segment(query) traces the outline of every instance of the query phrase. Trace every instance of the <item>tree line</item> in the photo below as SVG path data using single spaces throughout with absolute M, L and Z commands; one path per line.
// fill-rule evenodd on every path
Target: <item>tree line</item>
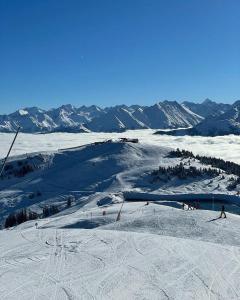
M 25 208 L 24 208 L 20 210 L 9 214 L 6 218 L 4 227 L 7 228 L 18 225 L 27 221 L 31 220 L 35 220 L 35 219 L 48 217 L 59 212 L 60 211 L 57 205 L 53 205 L 49 206 L 44 206 L 41 214 L 34 212 Z
M 184 150 L 180 150 L 178 147 L 177 149 L 170 152 L 169 156 L 172 157 L 191 158 L 197 159 L 198 160 L 203 164 L 207 165 L 211 165 L 212 167 L 220 169 L 226 172 L 226 174 L 233 174 L 237 176 L 240 176 L 240 165 L 230 161 L 225 161 L 222 159 L 209 156 L 205 156 L 195 155 L 190 151 Z
M 12 213 L 9 214 L 5 221 L 5 223 L 4 227 L 7 228 L 18 225 L 25 222 L 29 220 L 34 220 L 38 218 L 39 216 L 37 213 L 30 210 L 28 210 L 25 208 L 22 209 L 16 212 Z
M 210 168 L 197 168 L 193 166 L 191 166 L 188 168 L 184 167 L 183 163 L 181 161 L 179 165 L 173 166 L 164 167 L 160 166 L 158 170 L 154 170 L 152 173 L 153 176 L 158 176 L 163 175 L 168 181 L 171 177 L 175 176 L 179 178 L 179 179 L 183 179 L 203 176 L 206 175 L 212 177 L 213 177 L 217 176 L 221 174 L 221 171 L 217 169 Z
M 6 164 L 6 166 L 4 168 L 4 172 L 5 176 L 3 174 L 2 178 L 3 180 L 3 177 L 7 177 L 10 178 L 10 176 L 19 177 L 23 177 L 27 174 L 34 171 L 34 167 L 26 162 L 22 163 L 20 160 L 18 163 L 18 168 L 14 167 L 14 165 L 10 163 Z
M 10 213 L 7 217 L 5 221 L 4 227 L 7 228 L 18 225 L 25 222 L 30 220 L 34 220 L 40 218 L 45 218 L 58 213 L 60 212 L 60 206 L 56 205 L 44 205 L 42 209 L 42 213 L 39 214 L 29 209 L 24 208 L 20 210 Z M 71 207 L 74 200 L 73 196 L 68 196 L 66 204 L 66 208 L 70 208 Z

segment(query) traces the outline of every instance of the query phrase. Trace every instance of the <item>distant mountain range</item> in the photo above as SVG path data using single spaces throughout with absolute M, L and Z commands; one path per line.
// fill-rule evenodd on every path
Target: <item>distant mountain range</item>
M 216 122 L 213 120 L 220 120 L 227 114 L 231 114 L 230 112 L 234 111 L 234 105 L 219 103 L 206 99 L 203 103 L 184 102 L 181 104 L 175 101 L 167 101 L 159 102 L 151 106 L 146 106 L 134 105 L 130 106 L 122 105 L 111 107 L 101 108 L 95 105 L 89 106 L 82 106 L 78 108 L 68 104 L 55 109 L 45 110 L 35 107 L 25 108 L 8 115 L 0 115 L 0 132 L 14 132 L 20 126 L 22 132 L 33 133 L 66 132 L 119 132 L 131 129 L 143 129 L 147 128 L 158 129 L 192 128 L 185 131 L 191 134 L 196 130 L 208 122 Z M 228 125 L 226 124 L 227 131 L 232 130 L 232 126 L 237 125 L 230 122 Z
M 222 114 L 226 112 L 231 106 L 230 104 L 218 103 L 215 102 L 210 100 L 211 99 L 207 99 L 201 103 L 186 102 L 188 101 L 183 102 L 184 107 L 185 106 L 193 112 L 205 118 L 212 116 L 217 116 Z
M 44 110 L 37 107 L 33 107 L 21 109 L 11 114 L 7 115 L 0 115 L 0 132 L 14 132 L 19 125 L 22 132 L 27 132 L 31 133 L 40 132 L 68 131 L 73 132 L 84 132 L 89 131 L 82 125 L 89 122 L 94 118 L 103 113 L 102 109 L 96 106 L 88 106 L 90 107 L 82 106 L 77 108 L 69 104 L 55 109 L 48 110 Z
M 160 128 L 167 129 L 169 128 L 190 127 L 199 123 L 202 119 L 202 117 L 194 113 L 180 104 L 174 101 L 163 101 L 165 102 L 158 103 L 152 106 L 148 106 L 144 107 L 140 106 L 131 107 L 123 106 L 119 106 L 106 109 L 106 112 L 95 118 L 90 122 L 86 126 L 92 131 L 104 132 L 115 131 L 123 131 L 127 129 L 138 129 L 151 128 L 155 129 Z
M 185 129 L 171 130 L 167 132 L 161 131 L 157 131 L 156 134 L 166 134 L 180 136 L 186 135 L 213 136 L 218 136 L 232 134 L 240 135 L 240 100 L 233 103 L 235 104 L 230 105 L 228 109 L 224 112 L 220 114 L 216 113 L 207 117 L 202 121 L 198 124 L 191 128 Z
M 54 132 L 58 131 L 69 132 L 86 132 L 90 131 L 99 132 L 120 132 L 128 129 L 159 128 L 167 129 L 168 128 L 177 128 L 181 127 L 185 128 L 193 126 L 199 123 L 203 118 L 190 110 L 189 108 L 174 101 L 164 101 L 151 106 L 137 106 L 139 105 L 129 106 L 123 105 L 112 107 L 102 108 L 93 105 L 88 107 L 84 106 L 77 108 L 69 104 L 55 109 L 45 110 L 35 107 L 20 109 L 12 114 L 0 116 L 0 132 L 14 132 L 19 125 L 22 132 L 27 132 L 31 133 L 40 132 Z

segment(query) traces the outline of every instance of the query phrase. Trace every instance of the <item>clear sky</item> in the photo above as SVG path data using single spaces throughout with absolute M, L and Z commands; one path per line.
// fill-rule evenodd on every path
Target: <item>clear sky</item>
M 118 104 L 152 104 L 159 100 L 178 100 L 201 101 L 207 98 L 217 101 L 232 102 L 240 98 L 240 0 L 234 0 L 55 0 L 0 0 L 0 113 L 7 113 L 24 106 L 37 106 L 48 108 L 70 103 L 77 106 L 95 104 L 102 106 L 108 106 Z

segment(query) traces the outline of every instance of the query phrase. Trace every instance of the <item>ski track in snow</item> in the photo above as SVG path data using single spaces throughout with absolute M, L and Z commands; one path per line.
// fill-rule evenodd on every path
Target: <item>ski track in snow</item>
M 100 193 L 98 188 L 84 200 L 84 206 L 74 207 L 55 216 L 38 220 L 39 226 L 35 229 L 35 221 L 30 221 L 9 230 L 0 230 L 0 286 L 1 300 L 65 300 L 90 299 L 94 300 L 117 299 L 150 299 L 199 300 L 240 299 L 240 290 L 239 286 L 240 268 L 239 216 L 228 213 L 228 219 L 215 219 L 219 212 L 203 210 L 186 211 L 178 208 L 179 204 L 175 205 L 167 203 L 131 203 L 124 201 L 119 192 L 125 189 L 138 188 L 138 179 L 146 170 L 143 162 L 150 168 L 166 159 L 164 150 L 160 153 L 161 148 L 139 144 L 137 146 L 113 143 L 110 158 L 108 156 L 109 144 L 90 151 L 94 156 L 78 151 L 73 157 L 64 151 L 64 158 L 57 156 L 61 163 L 54 169 L 46 171 L 45 183 L 58 191 L 57 197 L 65 197 L 58 192 L 60 186 L 68 192 L 75 188 L 75 180 L 71 189 L 65 189 L 65 181 L 74 179 L 76 170 L 80 169 L 90 176 L 96 169 L 92 162 L 94 158 L 100 165 L 100 176 L 93 183 L 89 177 L 84 190 L 103 184 L 100 177 L 104 175 L 101 168 L 110 173 L 111 185 Z M 19 190 L 26 188 L 37 178 L 37 174 L 31 179 L 27 179 L 4 190 L 3 195 L 8 190 L 12 197 L 17 197 Z M 97 200 L 107 200 L 107 207 L 98 207 Z M 61 177 L 66 167 L 73 176 Z M 121 217 L 118 222 L 116 218 L 121 208 Z M 107 156 L 109 160 L 107 164 L 102 164 Z M 132 165 L 134 158 L 136 162 L 135 169 Z M 52 177 L 56 172 L 61 175 Z M 103 208 L 107 213 L 103 217 Z M 78 165 L 79 156 L 82 164 Z M 83 187 L 76 186 L 78 191 Z M 36 182 L 36 188 L 41 183 Z M 150 185 L 142 187 L 149 189 Z M 192 185 L 190 191 L 195 190 Z M 180 185 L 178 190 L 183 191 Z M 105 177 L 104 182 L 110 178 Z
M 232 278 L 239 275 L 238 271 L 240 267 L 238 255 L 239 248 L 233 246 L 228 248 L 228 256 L 219 249 L 216 253 L 224 256 L 226 261 L 223 265 L 214 267 L 214 262 L 208 259 L 213 249 L 213 243 L 209 248 L 201 242 L 195 242 L 181 239 L 166 237 L 166 241 L 162 236 L 149 235 L 138 233 L 117 232 L 96 230 L 82 230 L 79 235 L 74 232 L 61 229 L 50 230 L 46 229 L 30 230 L 29 229 L 16 237 L 29 247 L 33 245 L 39 248 L 40 252 L 50 251 L 40 270 L 37 265 L 43 261 L 33 261 L 28 264 L 28 272 L 25 265 L 9 266 L 9 271 L 25 269 L 22 283 L 12 287 L 10 291 L 2 294 L 1 299 L 30 299 L 38 300 L 43 299 L 48 293 L 49 299 L 125 299 L 125 292 L 121 293 L 121 289 L 125 286 L 127 278 L 131 283 L 134 277 L 142 283 L 142 288 L 136 283 L 136 289 L 134 293 L 135 283 L 130 287 L 134 290 L 130 294 L 133 299 L 155 299 L 158 294 L 161 299 L 187 299 L 185 293 L 188 286 L 197 282 L 198 290 L 193 291 L 193 299 L 202 299 L 201 296 L 205 294 L 207 299 L 219 299 L 223 290 L 230 290 L 232 299 L 238 299 L 240 292 Z M 176 255 L 180 260 L 180 264 L 169 266 L 170 272 L 162 272 L 160 263 L 165 257 L 169 263 Z M 51 246 L 44 245 L 44 240 L 51 238 Z M 68 252 L 70 244 L 76 245 L 75 251 Z M 119 297 L 116 297 L 116 288 L 120 284 Z M 78 261 L 79 274 L 75 273 L 77 267 L 73 265 Z M 211 277 L 199 275 L 206 273 L 207 268 Z M 40 231 L 44 238 L 38 240 Z M 73 266 L 72 275 L 67 271 Z M 238 265 L 231 269 L 232 264 L 237 262 Z M 26 296 L 25 291 L 27 287 L 30 294 Z M 204 247 L 203 251 L 198 252 L 199 247 Z M 138 217 L 141 210 L 135 212 Z M 172 291 L 177 288 L 177 295 Z M 3 272 L 0 281 L 5 277 Z M 32 240 L 35 232 L 36 239 Z M 92 283 L 93 289 L 89 291 Z M 33 278 L 29 279 L 32 273 Z M 31 238 L 27 236 L 31 233 Z M 66 278 L 67 273 L 70 278 Z

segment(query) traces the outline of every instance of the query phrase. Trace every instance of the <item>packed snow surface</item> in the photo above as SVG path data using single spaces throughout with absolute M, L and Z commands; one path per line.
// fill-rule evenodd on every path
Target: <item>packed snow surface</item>
M 114 222 L 121 204 L 117 204 L 104 208 L 106 212 L 104 217 L 101 209 L 88 209 L 43 220 L 38 221 L 38 229 L 35 229 L 34 222 L 27 222 L 14 229 L 1 231 L 0 236 L 1 251 L 0 260 L 0 291 L 2 300 L 59 299 L 193 299 L 240 299 L 240 293 L 239 281 L 240 275 L 240 244 L 239 239 L 240 229 L 239 225 L 240 217 L 228 213 L 228 218 L 215 220 L 216 212 L 204 211 L 183 211 L 178 208 L 151 203 L 147 206 L 141 203 L 124 203 L 120 222 Z

